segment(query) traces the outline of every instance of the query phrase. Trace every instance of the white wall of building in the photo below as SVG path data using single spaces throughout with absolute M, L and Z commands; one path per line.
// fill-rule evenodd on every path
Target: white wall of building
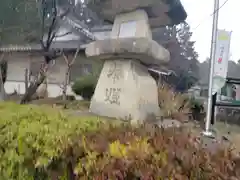
M 7 94 L 13 93 L 15 91 L 20 94 L 24 94 L 25 92 L 25 84 L 24 82 L 10 81 L 6 81 L 5 84 L 5 90 Z M 59 85 L 55 84 L 48 84 L 48 96 L 51 97 L 57 97 L 62 95 L 62 90 Z M 72 90 L 70 84 L 67 88 L 67 95 L 72 95 L 76 96 L 77 99 L 81 98 L 79 96 L 75 95 L 75 94 Z
M 240 85 L 236 85 L 236 100 L 240 100 Z

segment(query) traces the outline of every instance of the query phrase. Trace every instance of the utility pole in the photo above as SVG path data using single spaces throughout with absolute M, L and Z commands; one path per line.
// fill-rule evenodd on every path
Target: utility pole
M 218 25 L 219 9 L 219 0 L 214 0 L 214 8 L 213 17 L 212 34 L 212 38 L 211 43 L 210 66 L 209 81 L 208 96 L 207 113 L 206 119 L 205 130 L 202 134 L 209 137 L 213 136 L 211 129 L 210 131 L 211 121 L 211 117 L 212 111 L 211 113 L 212 105 L 212 93 L 213 81 L 214 69 L 214 65 L 216 50 L 217 32 Z

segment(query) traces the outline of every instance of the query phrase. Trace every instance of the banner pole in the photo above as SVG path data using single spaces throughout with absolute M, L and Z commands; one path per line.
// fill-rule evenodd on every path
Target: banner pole
M 210 68 L 209 79 L 208 96 L 207 113 L 205 127 L 205 131 L 202 133 L 206 136 L 213 136 L 213 134 L 211 130 L 210 129 L 211 122 L 212 102 L 212 95 L 213 83 L 214 65 L 215 58 L 216 52 L 217 31 L 218 26 L 219 8 L 219 0 L 214 0 L 214 8 L 213 17 L 212 34 L 211 46 L 210 59 Z

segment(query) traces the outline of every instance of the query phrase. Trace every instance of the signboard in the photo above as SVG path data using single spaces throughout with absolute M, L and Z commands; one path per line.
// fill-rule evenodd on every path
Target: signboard
M 213 85 L 212 94 L 214 94 L 220 90 L 225 84 L 226 79 L 228 70 L 229 52 L 230 48 L 231 32 L 223 30 L 218 30 L 217 33 L 217 38 L 215 55 L 214 66 L 213 81 Z
M 119 38 L 124 38 L 135 37 L 136 31 L 136 21 L 129 21 L 127 22 L 123 22 L 120 26 L 119 34 Z

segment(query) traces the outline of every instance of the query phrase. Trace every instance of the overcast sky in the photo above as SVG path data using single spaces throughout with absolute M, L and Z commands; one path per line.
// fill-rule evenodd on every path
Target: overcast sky
M 199 55 L 199 61 L 203 61 L 210 56 L 211 37 L 212 27 L 212 18 L 210 15 L 213 11 L 214 0 L 181 0 L 188 14 L 187 22 L 190 24 L 193 35 L 193 40 L 196 41 L 195 48 Z M 239 12 L 240 0 L 229 0 L 221 9 L 219 12 L 219 29 L 224 29 L 232 31 L 231 46 L 230 51 L 232 60 L 237 61 L 240 57 L 240 29 Z M 227 0 L 220 0 L 220 7 L 225 1 Z M 197 29 L 196 27 L 200 24 L 201 24 Z

